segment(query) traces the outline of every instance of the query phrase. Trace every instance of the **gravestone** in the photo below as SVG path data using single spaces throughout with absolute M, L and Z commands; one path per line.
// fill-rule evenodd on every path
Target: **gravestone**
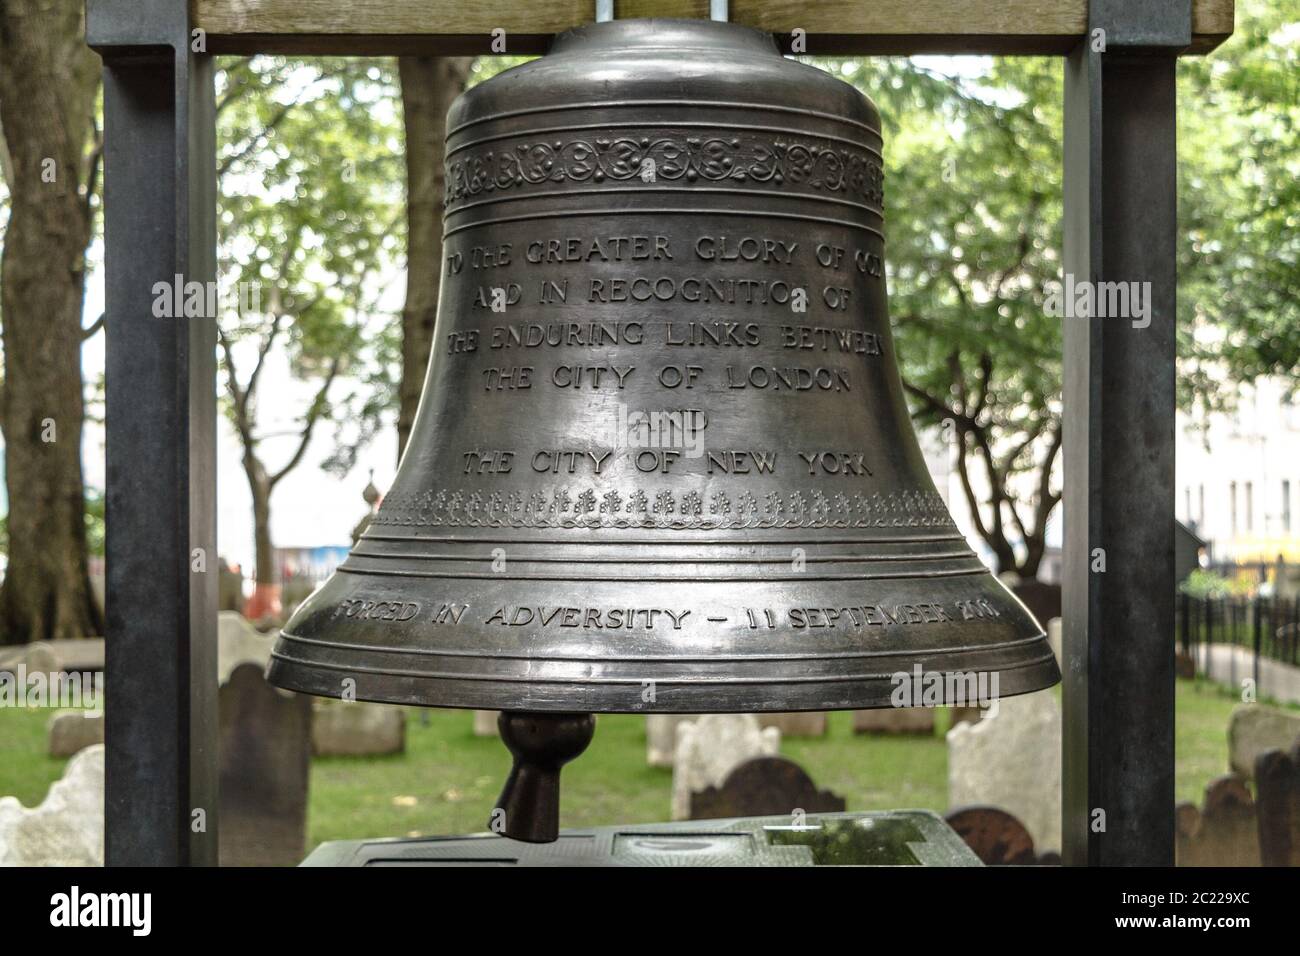
M 62 670 L 61 664 L 50 642 L 39 641 L 12 647 L 0 647 L 0 671 L 17 674 L 21 666 L 28 673 L 38 673 L 50 674 Z
M 1061 708 L 1050 690 L 999 700 L 997 716 L 988 716 L 975 723 L 961 723 L 947 733 L 949 807 L 993 806 L 1012 814 L 1024 824 L 1040 854 L 1061 851 Z
M 1229 720 L 1228 731 L 1229 761 L 1231 770 L 1249 779 L 1253 777 L 1257 758 L 1266 751 L 1275 750 L 1287 751 L 1300 737 L 1300 714 L 1261 704 L 1240 704 L 1233 709 Z
M 242 591 L 243 583 L 242 574 L 230 565 L 223 556 L 218 558 L 218 610 L 224 612 L 228 611 L 239 612 L 243 606 L 244 600 Z
M 776 755 L 779 749 L 780 733 L 776 728 L 762 728 L 754 714 L 710 714 L 682 724 L 677 732 L 673 779 L 672 806 L 672 820 L 690 819 L 691 794 L 709 787 L 720 786 L 735 766 L 754 757 Z
M 44 800 L 35 808 L 27 809 L 14 797 L 0 797 L 0 866 L 104 866 L 104 746 L 100 744 L 85 748 L 70 760 L 61 779 L 53 784 Z
M 52 714 L 47 724 L 48 752 L 51 757 L 69 757 L 90 746 L 104 743 L 104 716 L 101 710 L 59 710 Z
M 316 699 L 313 704 L 312 751 L 315 756 L 361 756 L 395 754 L 405 752 L 406 713 L 401 707 L 385 704 L 327 699 Z
M 761 727 L 774 727 L 780 731 L 782 737 L 820 737 L 826 734 L 828 727 L 828 721 L 826 712 L 783 712 L 757 714 Z
M 846 806 L 843 798 L 828 790 L 819 790 L 803 768 L 788 758 L 777 756 L 751 758 L 733 768 L 720 786 L 705 788 L 690 795 L 690 820 L 786 815 L 793 815 L 797 810 L 804 813 L 843 812 Z
M 497 719 L 500 712 L 495 710 L 473 710 L 473 735 L 479 737 L 498 737 Z
M 646 717 L 647 765 L 654 767 L 671 768 L 674 764 L 677 728 L 685 723 L 699 719 L 699 715 L 675 714 L 651 714 Z
M 311 698 L 278 690 L 264 679 L 262 666 L 246 661 L 235 667 L 218 694 L 220 763 L 218 849 L 221 866 L 295 866 L 302 860 L 305 851 L 307 798 L 311 732 Z
M 961 807 L 945 814 L 945 820 L 986 866 L 1011 865 L 1034 865 L 1040 862 L 1036 853 L 1032 837 L 1022 823 L 1011 814 L 996 807 Z
M 57 663 L 57 669 L 67 672 L 103 671 L 105 663 L 105 639 L 88 637 L 87 638 L 59 639 L 48 642 Z
M 935 726 L 935 709 L 927 707 L 888 707 L 884 708 L 857 710 L 853 712 L 853 733 L 933 735 Z
M 221 611 L 218 616 L 218 683 L 226 682 L 235 668 L 242 663 L 249 662 L 256 664 L 264 671 L 270 659 L 271 650 L 275 637 L 273 632 L 265 633 L 258 630 L 242 615 L 234 611 Z
M 970 723 L 977 723 L 982 717 L 985 709 L 979 706 L 959 706 L 950 708 L 951 717 L 950 724 L 950 728 L 954 727 L 963 722 Z
M 1260 865 L 1260 848 L 1255 804 L 1242 776 L 1231 773 L 1216 779 L 1206 786 L 1203 808 L 1198 809 L 1193 803 L 1181 803 L 1175 809 L 1176 834 L 1175 853 L 1176 865 L 1184 867 L 1254 867 Z
M 646 760 L 648 766 L 670 768 L 674 765 L 677 728 L 685 723 L 698 720 L 700 715 L 676 714 L 651 714 L 646 717 L 646 735 L 647 743 Z M 826 734 L 828 727 L 827 713 L 822 712 L 779 712 L 755 714 L 761 728 L 776 728 L 783 737 L 820 737 Z
M 1287 750 L 1272 750 L 1260 755 L 1254 768 L 1257 791 L 1258 838 L 1261 866 L 1300 867 L 1300 740 Z
M 1010 589 L 1017 599 L 1021 601 L 1040 623 L 1046 623 L 1055 618 L 1060 619 L 1062 612 L 1062 585 L 1047 583 L 1032 579 L 1024 581 L 1018 580 L 1009 584 Z

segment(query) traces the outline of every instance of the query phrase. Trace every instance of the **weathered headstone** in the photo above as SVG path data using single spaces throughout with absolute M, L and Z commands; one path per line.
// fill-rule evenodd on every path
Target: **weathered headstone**
M 50 640 L 49 645 L 61 670 L 69 672 L 103 671 L 105 663 L 105 638 L 85 638 Z
M 677 729 L 685 723 L 698 720 L 700 715 L 678 714 L 651 714 L 646 717 L 647 766 L 670 768 L 674 765 Z M 776 728 L 783 737 L 820 737 L 826 734 L 828 727 L 827 713 L 822 712 L 778 712 L 755 714 L 761 728 Z
M 782 737 L 820 737 L 826 734 L 828 726 L 827 714 L 823 712 L 781 712 L 757 714 L 761 727 L 774 727 L 781 732 Z
M 12 647 L 0 647 L 0 670 L 16 674 L 20 667 L 25 668 L 27 673 L 41 673 L 48 674 L 60 671 L 62 666 L 50 642 L 38 641 Z
M 104 716 L 102 711 L 94 710 L 58 710 L 52 714 L 47 724 L 48 752 L 51 757 L 69 757 L 90 746 L 104 743 Z
M 853 712 L 853 733 L 933 735 L 935 724 L 935 709 L 927 707 L 887 707 L 874 709 L 857 710 Z
M 1017 817 L 1029 832 L 1039 853 L 1060 851 L 1061 843 L 1061 717 L 1059 704 L 1050 690 L 999 700 L 997 716 L 955 726 L 947 733 L 949 807 L 985 805 L 999 808 Z
M 313 708 L 312 751 L 317 756 L 363 756 L 401 753 L 405 751 L 406 714 L 402 708 L 385 704 L 316 699 Z
M 777 756 L 751 758 L 733 768 L 720 786 L 705 788 L 690 795 L 690 820 L 717 819 L 795 814 L 798 810 L 804 813 L 844 812 L 845 799 L 828 790 L 819 790 L 804 769 L 788 758 Z
M 1258 838 L 1261 866 L 1300 867 L 1300 741 L 1287 751 L 1273 750 L 1260 755 L 1255 766 L 1255 777 L 1257 790 Z
M 500 711 L 492 710 L 473 710 L 473 735 L 479 737 L 498 737 L 498 727 L 497 722 Z
M 1260 851 L 1256 807 L 1243 777 L 1230 773 L 1213 781 L 1206 788 L 1203 809 L 1189 803 L 1181 803 L 1175 809 L 1176 836 L 1175 851 L 1176 866 L 1190 867 L 1251 867 L 1260 865 Z
M 1062 585 L 1047 583 L 1032 579 L 1022 581 L 1006 582 L 1017 599 L 1021 601 L 1040 623 L 1046 623 L 1053 619 L 1060 619 L 1062 611 Z
M 218 616 L 218 682 L 223 684 L 238 665 L 249 662 L 259 665 L 264 671 L 268 663 L 275 637 L 273 633 L 265 633 L 258 630 L 242 615 L 234 611 L 221 611 Z
M 951 715 L 950 728 L 954 727 L 963 722 L 972 723 L 977 723 L 983 716 L 985 709 L 977 705 L 973 706 L 955 706 L 950 708 Z
M 1256 759 L 1266 751 L 1275 750 L 1287 751 L 1300 737 L 1300 714 L 1257 703 L 1236 705 L 1230 717 L 1228 728 L 1229 763 L 1232 771 L 1249 779 L 1254 776 Z
M 982 806 L 953 809 L 946 813 L 944 819 L 984 864 L 989 866 L 1006 865 L 1033 865 L 1039 862 L 1030 833 L 1018 819 L 1005 811 L 995 807 Z
M 674 765 L 672 803 L 672 819 L 677 820 L 689 819 L 691 793 L 721 785 L 735 766 L 754 757 L 775 755 L 779 752 L 780 732 L 775 728 L 762 728 L 753 714 L 710 714 L 682 724 L 677 731 Z
M 243 606 L 244 600 L 242 591 L 243 585 L 242 574 L 229 564 L 223 556 L 218 561 L 218 610 L 238 612 Z
M 27 809 L 14 797 L 0 797 L 0 866 L 102 866 L 104 862 L 104 748 L 102 744 L 85 748 L 70 760 L 61 779 L 52 785 L 44 801 L 35 808 Z
M 699 715 L 675 714 L 651 714 L 646 717 L 647 765 L 654 767 L 670 768 L 674 765 L 677 730 L 680 725 L 699 719 Z
M 247 661 L 235 667 L 218 692 L 220 762 L 218 847 L 220 864 L 228 866 L 293 866 L 300 862 L 305 852 L 307 798 L 312 718 L 310 697 L 281 691 L 267 683 L 260 665 Z

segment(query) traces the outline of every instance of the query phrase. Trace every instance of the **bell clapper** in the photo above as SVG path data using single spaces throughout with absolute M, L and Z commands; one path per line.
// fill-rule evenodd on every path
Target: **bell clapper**
M 562 766 L 583 753 L 594 736 L 595 720 L 593 714 L 551 713 L 504 711 L 498 716 L 498 730 L 503 741 L 514 756 L 514 762 L 488 825 L 496 833 L 521 841 L 533 843 L 553 842 L 559 837 L 560 771 Z

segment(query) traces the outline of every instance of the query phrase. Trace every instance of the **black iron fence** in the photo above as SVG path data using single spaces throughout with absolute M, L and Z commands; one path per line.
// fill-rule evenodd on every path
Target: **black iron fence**
M 1300 667 L 1300 599 L 1269 597 L 1197 597 L 1183 592 L 1176 603 L 1176 634 L 1181 650 L 1195 662 L 1198 670 L 1206 671 L 1210 645 L 1224 645 L 1245 649 L 1256 663 L 1261 658 Z

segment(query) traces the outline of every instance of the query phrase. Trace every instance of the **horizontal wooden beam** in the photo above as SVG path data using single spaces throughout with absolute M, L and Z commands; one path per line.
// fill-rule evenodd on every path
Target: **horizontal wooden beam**
M 207 32 L 210 51 L 223 53 L 398 54 L 462 55 L 491 53 L 493 30 L 504 30 L 507 53 L 543 53 L 552 35 L 594 19 L 595 0 L 497 0 L 491 3 L 470 3 L 465 0 L 191 0 L 195 24 Z M 800 29 L 807 34 L 807 53 L 818 55 L 953 53 L 1062 55 L 1076 45 L 1086 32 L 1088 0 L 731 0 L 731 20 L 785 37 Z M 1207 53 L 1233 31 L 1234 0 L 1194 0 L 1191 53 Z M 616 0 L 617 17 L 708 17 L 708 0 Z

